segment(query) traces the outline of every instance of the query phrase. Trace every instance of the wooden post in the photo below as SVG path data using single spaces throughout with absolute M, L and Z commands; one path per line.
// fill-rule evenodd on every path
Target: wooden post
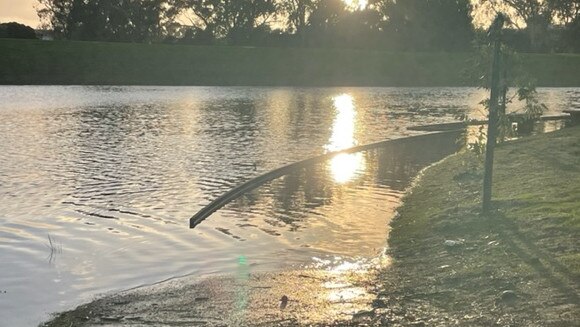
M 493 164 L 494 158 L 494 153 L 497 137 L 498 126 L 499 98 L 502 91 L 500 88 L 501 52 L 501 32 L 505 19 L 502 14 L 498 14 L 496 17 L 489 30 L 489 35 L 493 42 L 493 58 L 491 70 L 491 81 L 489 107 L 489 115 L 486 147 L 485 168 L 483 186 L 483 196 L 482 207 L 483 213 L 487 213 L 491 210 L 492 187 Z

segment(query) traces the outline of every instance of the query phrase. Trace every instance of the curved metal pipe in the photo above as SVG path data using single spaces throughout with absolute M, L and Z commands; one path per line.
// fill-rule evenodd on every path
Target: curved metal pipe
M 213 213 L 240 196 L 244 193 L 252 190 L 262 185 L 267 182 L 287 174 L 299 168 L 329 159 L 339 154 L 359 152 L 387 145 L 407 142 L 410 140 L 445 134 L 458 133 L 458 129 L 452 131 L 448 131 L 431 133 L 414 136 L 382 141 L 358 146 L 338 151 L 331 152 L 321 155 L 286 165 L 254 178 L 230 190 L 214 200 L 190 218 L 190 228 L 194 228 Z

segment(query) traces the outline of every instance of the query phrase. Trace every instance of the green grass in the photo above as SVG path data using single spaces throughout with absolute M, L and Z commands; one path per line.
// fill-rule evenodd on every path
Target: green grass
M 460 86 L 469 85 L 463 75 L 470 53 L 396 53 L 377 51 L 338 49 L 269 48 L 170 45 L 91 42 L 19 40 L 0 39 L 0 84 L 86 84 L 121 85 L 225 85 L 292 86 Z M 580 55 L 526 55 L 524 58 L 533 76 L 544 86 L 580 86 L 580 75 L 575 73 L 580 69 Z
M 580 126 L 548 134 L 535 136 L 503 144 L 497 148 L 494 171 L 493 200 L 495 210 L 487 216 L 480 215 L 480 206 L 483 170 L 482 159 L 469 152 L 457 154 L 428 169 L 418 184 L 406 198 L 399 217 L 393 221 L 389 245 L 396 265 L 412 286 L 409 294 L 447 294 L 442 301 L 430 297 L 427 303 L 438 311 L 457 318 L 465 325 L 490 325 L 497 320 L 510 321 L 517 325 L 574 326 L 580 310 L 578 297 L 580 273 Z M 514 306 L 503 307 L 498 295 L 505 290 L 514 290 L 520 299 Z M 464 240 L 464 244 L 456 247 L 445 246 L 445 240 Z
M 575 255 L 580 255 L 577 251 L 580 244 L 574 244 L 580 237 L 580 129 L 576 127 L 545 135 L 541 135 L 502 144 L 497 150 L 494 171 L 493 196 L 497 212 L 491 217 L 479 217 L 483 173 L 482 159 L 469 152 L 459 154 L 428 170 L 420 183 L 407 198 L 400 213 L 414 218 L 396 220 L 393 226 L 394 231 L 390 241 L 393 246 L 405 247 L 409 238 L 422 239 L 436 235 L 443 237 L 453 237 L 465 232 L 480 232 L 480 228 L 490 228 L 489 221 L 493 221 L 492 226 L 502 221 L 519 230 L 529 239 L 535 242 L 551 257 L 558 260 L 561 255 L 568 261 Z M 580 269 L 571 272 L 580 279 Z

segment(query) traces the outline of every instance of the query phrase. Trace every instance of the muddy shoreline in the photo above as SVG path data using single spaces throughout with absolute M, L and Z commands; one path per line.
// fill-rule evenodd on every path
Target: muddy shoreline
M 233 276 L 218 276 L 199 281 L 191 276 L 104 297 L 60 315 L 54 320 L 43 326 L 97 326 L 101 325 L 116 326 L 171 326 L 175 325 L 192 326 L 235 326 L 320 325 L 345 324 L 352 320 L 353 315 L 369 313 L 377 290 L 372 283 L 378 278 L 378 267 L 363 271 L 332 271 L 315 269 L 295 270 L 262 274 L 250 274 L 243 272 Z M 284 295 L 288 300 L 282 303 Z

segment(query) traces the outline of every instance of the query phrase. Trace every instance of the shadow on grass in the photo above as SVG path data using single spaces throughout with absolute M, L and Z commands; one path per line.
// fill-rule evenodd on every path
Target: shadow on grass
M 502 213 L 497 211 L 488 216 L 482 216 L 482 218 L 487 218 L 495 226 L 494 230 L 497 232 L 501 239 L 517 256 L 537 273 L 542 278 L 549 282 L 551 286 L 560 292 L 566 299 L 572 303 L 579 303 L 580 299 L 577 293 L 579 287 L 579 283 L 573 272 L 555 259 L 548 253 L 540 248 L 524 233 L 520 229 L 512 220 L 508 218 Z M 498 203 L 496 202 L 496 208 Z

